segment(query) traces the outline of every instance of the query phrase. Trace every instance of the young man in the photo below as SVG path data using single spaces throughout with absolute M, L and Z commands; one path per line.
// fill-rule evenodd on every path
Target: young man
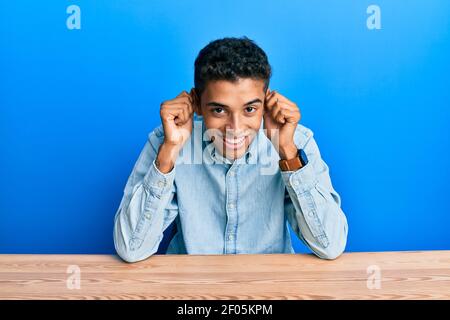
M 310 130 L 299 124 L 300 112 L 297 105 L 276 91 L 268 89 L 271 69 L 265 52 L 248 38 L 224 38 L 210 43 L 201 50 L 195 62 L 195 88 L 161 104 L 160 113 L 162 125 L 151 132 L 127 182 L 122 200 L 115 217 L 114 242 L 118 255 L 127 262 L 134 262 L 146 259 L 156 252 L 163 237 L 163 232 L 175 219 L 177 232 L 170 243 L 166 253 L 203 254 L 293 253 L 288 223 L 299 238 L 320 258 L 335 259 L 344 251 L 347 237 L 347 220 L 340 207 L 340 198 L 332 186 L 327 166 L 321 158 L 318 147 Z

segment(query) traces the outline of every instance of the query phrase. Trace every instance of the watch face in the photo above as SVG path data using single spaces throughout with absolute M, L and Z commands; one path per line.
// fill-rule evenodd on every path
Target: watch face
M 299 149 L 299 154 L 298 152 L 300 160 L 303 166 L 307 164 L 308 162 L 308 160 L 306 154 L 303 149 Z

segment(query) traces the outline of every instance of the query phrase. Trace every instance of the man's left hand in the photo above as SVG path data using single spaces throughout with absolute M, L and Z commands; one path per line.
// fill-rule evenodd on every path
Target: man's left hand
M 264 127 L 266 135 L 272 142 L 279 154 L 281 159 L 287 159 L 287 160 L 295 158 L 297 154 L 297 148 L 294 142 L 294 134 L 298 123 L 301 117 L 300 111 L 296 104 L 286 98 L 277 92 L 268 90 L 266 94 L 264 110 Z

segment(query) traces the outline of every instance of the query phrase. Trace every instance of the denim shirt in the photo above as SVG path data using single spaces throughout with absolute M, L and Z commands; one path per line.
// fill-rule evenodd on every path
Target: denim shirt
M 173 169 L 165 175 L 156 168 L 155 161 L 159 146 L 163 143 L 164 133 L 161 125 L 151 132 L 126 184 L 122 200 L 115 216 L 114 231 L 114 243 L 118 255 L 127 262 L 135 262 L 148 258 L 156 252 L 163 237 L 164 230 L 175 220 L 177 227 L 177 232 L 171 241 L 167 250 L 167 254 L 248 254 L 293 253 L 288 223 L 299 238 L 320 258 L 335 259 L 345 250 L 348 226 L 346 218 L 340 206 L 340 197 L 332 186 L 327 165 L 322 159 L 311 130 L 299 124 L 294 135 L 294 144 L 306 154 L 307 164 L 296 171 L 280 171 L 278 164 L 280 158 L 271 141 L 266 137 L 262 126 L 243 156 L 233 161 L 224 158 L 216 150 L 213 143 L 206 137 L 203 117 L 195 115 L 192 134 L 183 147 Z

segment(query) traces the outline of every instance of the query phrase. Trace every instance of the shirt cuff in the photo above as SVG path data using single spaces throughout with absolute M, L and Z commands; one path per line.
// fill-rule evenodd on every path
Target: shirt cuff
M 305 166 L 295 171 L 281 171 L 282 177 L 285 184 L 288 188 L 292 188 L 297 194 L 302 194 L 300 193 L 308 192 L 315 187 L 317 182 L 315 173 L 311 163 L 307 163 Z
M 159 198 L 164 194 L 170 191 L 172 187 L 174 181 L 175 175 L 175 165 L 169 173 L 163 173 L 157 168 L 154 160 L 148 171 L 144 177 L 143 182 L 143 187 L 149 191 L 158 198 Z

